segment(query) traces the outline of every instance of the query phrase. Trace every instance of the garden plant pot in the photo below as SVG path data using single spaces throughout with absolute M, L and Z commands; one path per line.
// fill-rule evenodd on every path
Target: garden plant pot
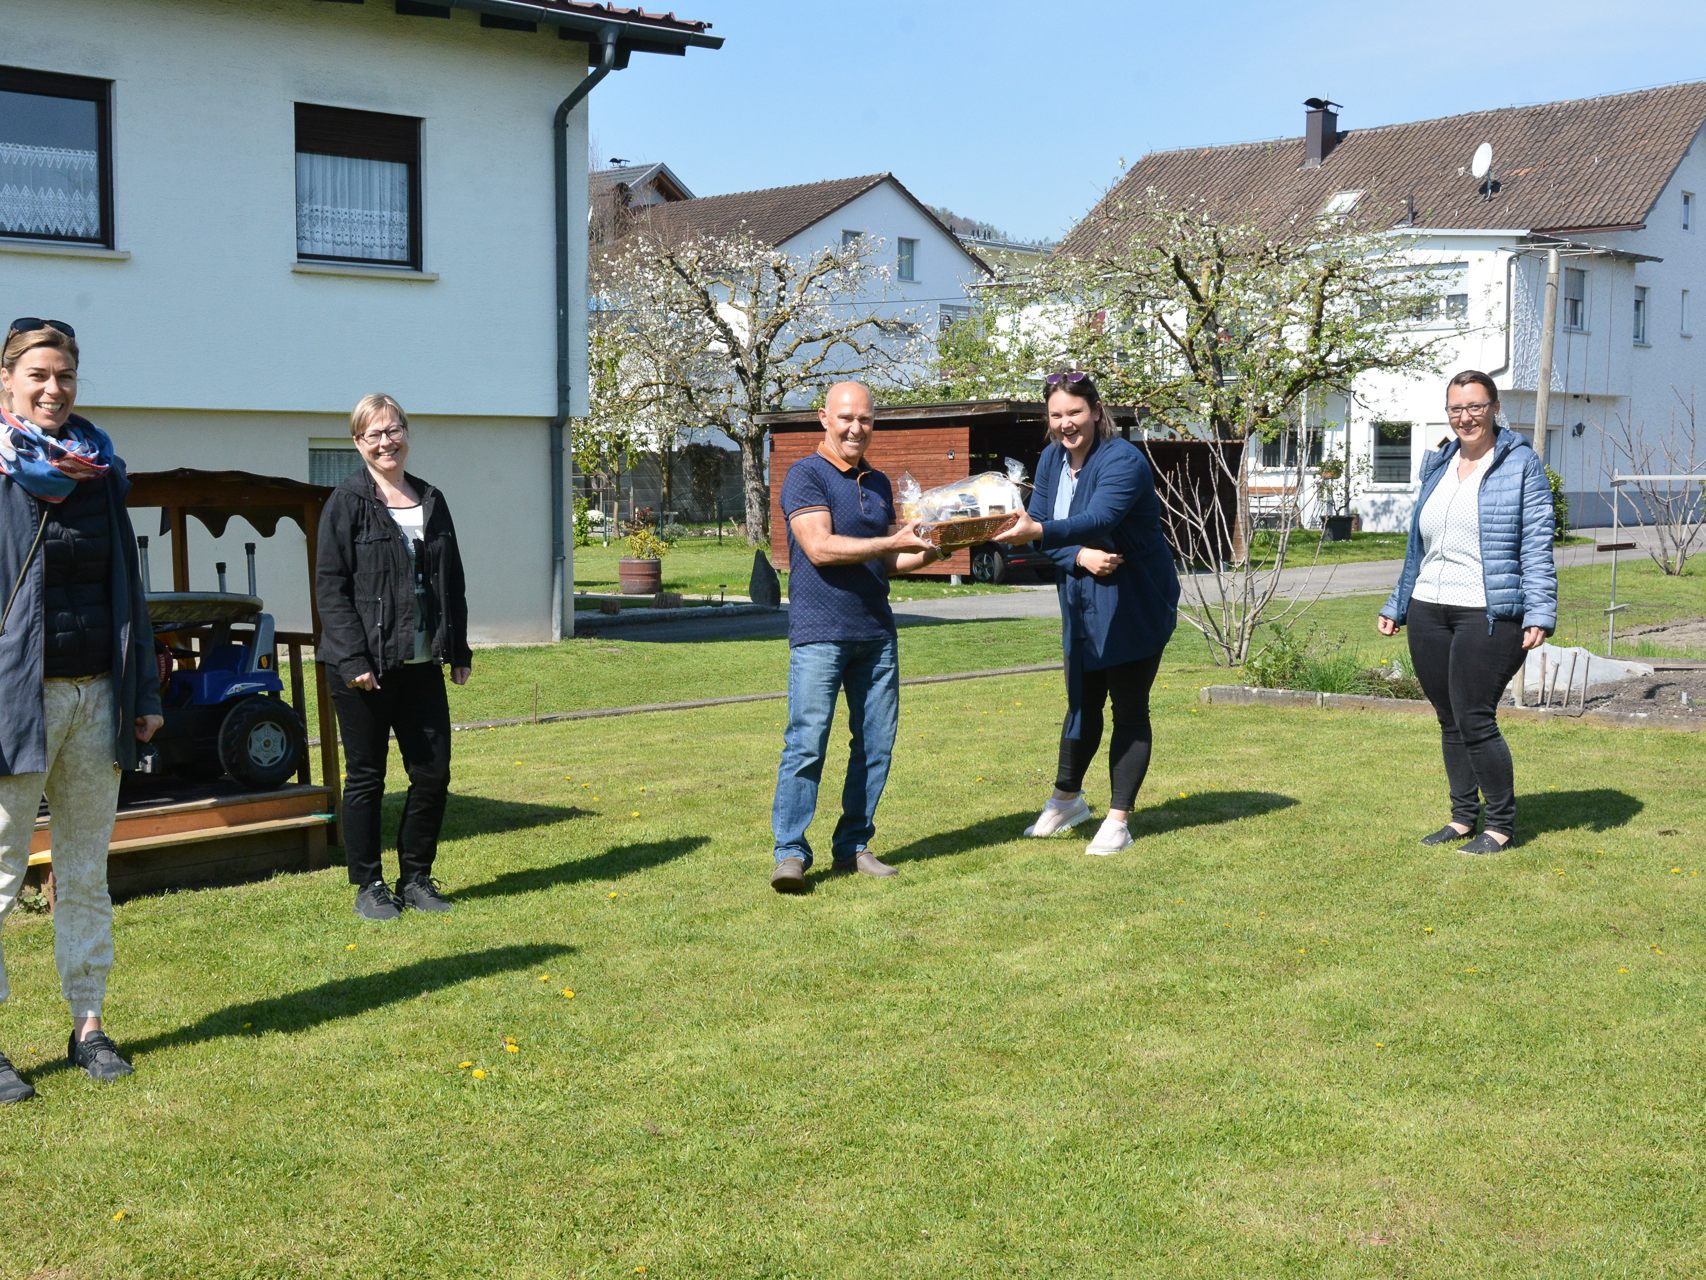
M 623 557 L 619 559 L 619 590 L 622 595 L 655 595 L 661 588 L 661 559 L 639 559 Z
M 1322 542 L 1350 541 L 1352 535 L 1354 514 L 1337 514 L 1324 517 Z

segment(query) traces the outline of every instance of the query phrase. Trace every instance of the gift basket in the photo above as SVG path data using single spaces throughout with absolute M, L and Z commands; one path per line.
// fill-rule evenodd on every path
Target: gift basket
M 899 480 L 898 509 L 902 521 L 916 521 L 916 534 L 943 553 L 987 542 L 1013 527 L 1024 508 L 1025 471 L 1023 464 L 1013 459 L 1005 459 L 1006 473 L 986 472 L 949 484 L 923 491 L 911 473 L 903 473 Z

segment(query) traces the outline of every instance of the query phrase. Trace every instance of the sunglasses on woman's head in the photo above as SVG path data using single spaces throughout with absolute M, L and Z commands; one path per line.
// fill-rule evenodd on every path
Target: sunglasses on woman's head
M 1089 380 L 1091 375 L 1085 371 L 1074 370 L 1047 375 L 1044 380 L 1044 386 L 1050 389 L 1054 389 L 1064 385 L 1075 385 Z
M 69 338 L 75 338 L 75 331 L 71 325 L 61 321 L 36 317 L 21 317 L 11 322 L 7 332 L 7 341 L 14 334 L 21 334 L 45 328 L 52 329 Z

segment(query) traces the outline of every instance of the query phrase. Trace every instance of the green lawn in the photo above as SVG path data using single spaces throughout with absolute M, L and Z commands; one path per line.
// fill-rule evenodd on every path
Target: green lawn
M 699 599 L 717 599 L 721 595 L 746 597 L 756 549 L 740 538 L 726 536 L 720 543 L 714 538 L 685 538 L 676 543 L 662 561 L 663 589 L 684 594 L 691 603 Z M 618 561 L 627 553 L 624 543 L 617 539 L 607 547 L 597 542 L 574 548 L 574 586 L 578 593 L 614 593 L 619 588 Z M 950 584 L 946 578 L 899 578 L 891 580 L 891 598 L 898 600 L 923 599 L 1010 591 L 1010 587 L 976 583 Z M 781 573 L 782 589 L 786 596 L 787 573 Z
M 1056 674 L 909 688 L 877 846 L 903 870 L 896 882 L 818 877 L 802 899 L 769 892 L 768 812 L 783 709 L 773 703 L 460 735 L 440 873 L 459 903 L 453 916 L 363 926 L 339 870 L 121 905 L 109 1022 L 139 1075 L 105 1090 L 56 1066 L 66 1031 L 45 918 L 15 915 L 5 935 L 13 988 L 0 1043 L 42 1091 L 0 1122 L 0 1168 L 14 1203 L 0 1277 L 937 1277 L 941 1276 L 1678 1277 L 1698 1275 L 1706 1232 L 1706 1153 L 1700 1126 L 1706 992 L 1706 735 L 1605 730 L 1581 721 L 1511 724 L 1525 841 L 1504 857 L 1472 859 L 1415 845 L 1445 814 L 1436 736 L 1420 717 L 1199 706 L 1195 691 L 1220 673 L 1170 659 L 1156 688 L 1156 756 L 1125 855 L 1090 860 L 1077 839 L 1018 839 L 1051 778 L 1062 698 Z M 644 678 L 659 696 L 703 682 L 694 646 L 657 644 L 562 686 L 578 698 Z M 901 638 L 909 671 L 939 631 L 920 627 Z M 496 698 L 501 664 L 482 654 L 483 687 Z M 732 645 L 720 680 L 743 667 Z

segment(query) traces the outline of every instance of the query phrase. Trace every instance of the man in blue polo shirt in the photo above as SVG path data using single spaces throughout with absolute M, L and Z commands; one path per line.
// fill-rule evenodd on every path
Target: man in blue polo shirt
M 831 839 L 832 868 L 880 877 L 897 874 L 869 850 L 875 814 L 888 774 L 898 722 L 899 684 L 896 629 L 888 601 L 888 575 L 915 570 L 935 559 L 935 551 L 907 524 L 897 526 L 890 482 L 863 461 L 875 422 L 870 390 L 858 381 L 831 385 L 818 415 L 825 434 L 815 453 L 790 466 L 781 491 L 781 508 L 789 526 L 789 713 L 773 806 L 774 868 L 770 884 L 780 893 L 802 892 L 813 856 L 805 834 L 813 817 L 837 696 L 845 688 L 851 729 L 851 747 L 842 796 L 842 812 Z

